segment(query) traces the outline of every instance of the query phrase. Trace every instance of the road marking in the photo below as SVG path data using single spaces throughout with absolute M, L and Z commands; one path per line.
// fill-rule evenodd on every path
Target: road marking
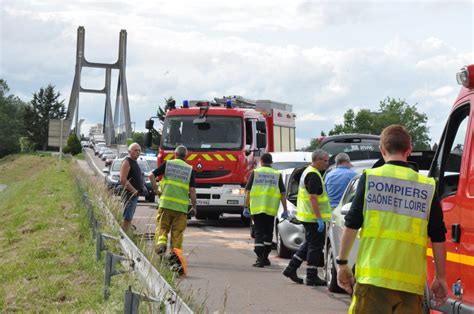
M 88 155 L 91 162 L 95 168 L 97 173 L 101 175 L 103 177 L 105 177 L 105 174 L 98 168 L 93 159 L 89 153 L 89 151 L 87 150 L 85 150 L 87 154 Z

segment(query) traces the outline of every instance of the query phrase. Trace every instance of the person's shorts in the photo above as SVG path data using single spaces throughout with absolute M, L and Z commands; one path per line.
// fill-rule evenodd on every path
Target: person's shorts
M 127 221 L 132 221 L 135 211 L 138 201 L 138 196 L 134 196 L 127 198 L 124 202 L 123 219 Z
M 384 313 L 403 314 L 421 314 L 423 311 L 423 296 L 411 293 L 373 286 L 374 285 L 356 283 L 352 301 L 349 311 L 349 313 L 374 314 Z

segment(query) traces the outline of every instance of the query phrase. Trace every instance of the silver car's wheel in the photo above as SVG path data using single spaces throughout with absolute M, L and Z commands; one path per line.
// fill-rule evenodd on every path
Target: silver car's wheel
M 340 287 L 338 286 L 337 281 L 337 270 L 336 270 L 334 257 L 331 249 L 331 245 L 329 243 L 328 245 L 327 252 L 326 261 L 324 269 L 326 282 L 327 282 L 327 286 L 329 291 L 335 293 L 342 293 L 345 291 Z
M 282 240 L 281 235 L 278 230 L 278 224 L 275 229 L 277 241 L 277 248 L 276 248 L 278 256 L 282 258 L 291 258 L 292 256 L 292 251 L 285 246 Z

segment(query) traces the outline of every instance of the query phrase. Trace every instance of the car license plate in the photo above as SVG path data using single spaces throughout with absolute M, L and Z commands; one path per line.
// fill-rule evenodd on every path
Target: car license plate
M 210 203 L 208 199 L 197 199 L 196 205 L 197 203 L 198 207 L 199 205 L 203 206 L 204 205 L 209 205 L 209 203 Z

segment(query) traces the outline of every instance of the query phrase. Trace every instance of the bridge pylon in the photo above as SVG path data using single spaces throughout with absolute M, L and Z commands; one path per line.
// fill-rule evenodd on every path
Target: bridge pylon
M 119 47 L 118 60 L 114 63 L 109 64 L 103 63 L 89 62 L 85 57 L 85 30 L 83 26 L 79 26 L 77 32 L 76 62 L 74 79 L 69 102 L 66 120 L 71 124 L 74 117 L 76 132 L 80 139 L 79 116 L 79 96 L 81 92 L 90 93 L 105 94 L 105 100 L 103 124 L 103 131 L 107 144 L 125 143 L 127 138 L 131 137 L 132 127 L 130 116 L 126 75 L 126 48 L 127 34 L 126 30 L 121 30 L 119 37 Z M 81 74 L 83 67 L 96 68 L 100 68 L 105 69 L 105 86 L 101 89 L 86 89 L 81 86 Z M 119 70 L 114 115 L 112 114 L 111 97 L 111 73 L 112 69 Z

